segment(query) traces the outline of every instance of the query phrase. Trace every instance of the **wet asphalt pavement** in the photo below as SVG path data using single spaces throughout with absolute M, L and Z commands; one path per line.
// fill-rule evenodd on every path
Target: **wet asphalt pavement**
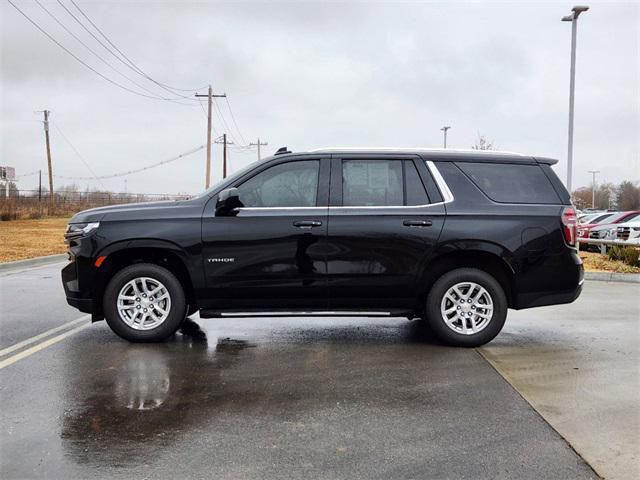
M 112 334 L 104 322 L 90 326 L 0 369 L 1 440 L 0 447 L 0 478 L 225 478 L 234 479 L 299 478 L 597 478 L 593 471 L 476 350 L 445 347 L 436 343 L 419 323 L 400 319 L 265 318 L 201 320 L 197 318 L 171 340 L 157 345 L 130 345 Z M 65 304 L 56 265 L 0 276 L 0 349 L 83 316 Z M 21 350 L 0 357 L 1 362 Z

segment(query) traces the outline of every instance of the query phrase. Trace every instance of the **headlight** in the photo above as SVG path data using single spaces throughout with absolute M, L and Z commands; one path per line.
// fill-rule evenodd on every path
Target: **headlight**
M 65 239 L 77 238 L 88 235 L 91 232 L 96 229 L 100 226 L 100 222 L 93 222 L 89 223 L 77 223 L 69 224 L 66 231 L 65 235 Z

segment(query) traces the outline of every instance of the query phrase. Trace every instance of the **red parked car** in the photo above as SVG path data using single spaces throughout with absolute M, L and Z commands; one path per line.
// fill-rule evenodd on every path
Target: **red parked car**
M 631 217 L 637 216 L 640 212 L 638 209 L 634 211 L 614 212 L 597 217 L 590 223 L 578 226 L 578 241 L 584 241 L 589 239 L 590 230 L 597 226 L 622 223 Z

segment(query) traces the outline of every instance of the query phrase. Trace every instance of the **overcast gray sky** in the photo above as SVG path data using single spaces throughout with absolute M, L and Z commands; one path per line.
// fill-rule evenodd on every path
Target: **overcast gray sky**
M 441 125 L 450 125 L 449 146 L 469 149 L 480 131 L 502 149 L 559 158 L 556 171 L 564 180 L 566 160 L 570 39 L 571 24 L 559 21 L 572 7 L 572 2 L 383 2 L 371 3 L 289 2 L 116 2 L 75 0 L 88 17 L 132 60 L 152 78 L 175 87 L 191 89 L 211 83 L 215 91 L 227 93 L 241 133 L 237 132 L 223 100 L 219 103 L 229 128 L 215 115 L 213 124 L 218 133 L 228 130 L 239 143 L 264 139 L 270 143 L 262 151 L 269 154 L 285 144 L 293 150 L 338 146 L 441 147 Z M 167 159 L 206 143 L 206 119 L 201 107 L 139 97 L 110 84 L 64 52 L 3 0 L 1 6 L 1 88 L 0 165 L 15 165 L 18 176 L 47 166 L 40 110 L 49 108 L 53 121 L 98 175 L 106 175 Z M 579 18 L 574 168 L 574 187 L 590 183 L 589 170 L 601 170 L 599 181 L 639 180 L 640 174 L 640 4 L 636 2 L 588 2 L 592 9 Z M 128 176 L 128 190 L 151 193 L 199 192 L 203 187 L 205 155 L 202 151 L 168 165 Z M 31 0 L 12 0 L 19 8 L 75 54 L 110 79 L 141 91 L 92 55 Z M 55 0 L 40 0 L 45 7 L 112 66 L 159 96 L 172 96 L 111 57 Z M 54 174 L 70 176 L 92 176 L 56 128 L 51 129 Z M 256 159 L 256 152 L 229 151 L 231 172 Z M 213 181 L 221 177 L 221 146 L 214 146 Z M 102 181 L 108 189 L 123 191 L 124 178 Z M 36 176 L 21 178 L 20 188 L 33 188 L 37 183 Z M 69 0 L 60 1 L 80 19 L 84 20 Z M 73 182 L 56 177 L 56 187 Z M 96 180 L 75 183 L 100 187 Z

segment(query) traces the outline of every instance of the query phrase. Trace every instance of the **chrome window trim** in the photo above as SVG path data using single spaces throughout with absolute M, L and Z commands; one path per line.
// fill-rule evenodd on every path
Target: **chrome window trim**
M 372 210 L 370 209 L 385 210 L 394 209 L 401 210 L 426 208 L 450 203 L 454 201 L 454 196 L 433 161 L 426 161 L 426 164 L 443 198 L 443 201 L 420 205 L 407 206 L 403 205 L 393 206 L 327 206 L 305 207 L 242 207 L 237 210 L 250 213 L 251 211 L 278 210 L 310 210 L 314 211 L 323 210 L 328 210 L 329 214 L 333 210 Z
M 330 207 L 326 206 L 316 206 L 312 207 L 304 206 L 299 207 L 240 207 L 236 209 L 240 212 L 246 212 L 250 213 L 252 211 L 280 210 L 294 210 L 301 211 L 310 210 L 315 211 L 322 210 L 326 210 Z
M 448 186 L 433 161 L 428 160 L 426 163 L 443 197 L 443 201 L 441 203 L 445 204 L 453 201 L 454 197 Z

